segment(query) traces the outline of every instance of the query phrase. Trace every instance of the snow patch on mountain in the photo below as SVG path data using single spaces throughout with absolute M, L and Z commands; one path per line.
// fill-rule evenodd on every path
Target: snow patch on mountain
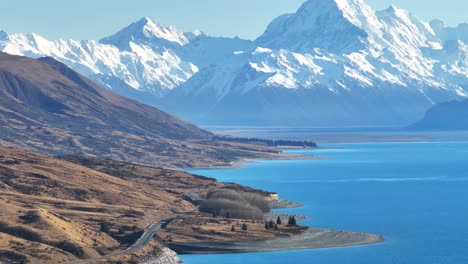
M 36 34 L 5 34 L 0 40 L 0 47 L 2 51 L 16 55 L 22 55 L 35 58 L 46 56 L 51 56 L 64 63 L 81 73 L 95 80 L 107 76 L 114 76 L 120 79 L 131 88 L 161 96 L 169 90 L 179 86 L 186 81 L 198 71 L 198 67 L 188 61 L 184 61 L 173 51 L 169 49 L 162 49 L 158 51 L 149 46 L 131 41 L 126 45 L 129 49 L 121 49 L 115 45 L 102 43 L 95 41 L 86 41 L 64 40 L 50 41 Z M 148 32 L 155 28 L 148 28 Z M 106 86 L 112 89 L 112 85 Z
M 306 116 L 307 112 L 316 109 L 305 104 L 317 105 L 317 110 L 326 108 L 336 116 L 345 119 L 347 113 L 359 114 L 374 111 L 376 115 L 372 120 L 378 120 L 377 115 L 380 111 L 385 118 L 405 121 L 423 113 L 430 105 L 445 100 L 458 99 L 468 97 L 468 24 L 462 24 L 457 27 L 447 27 L 440 21 L 424 22 L 409 12 L 393 6 L 381 11 L 375 11 L 362 0 L 308 0 L 295 13 L 282 15 L 271 22 L 264 33 L 254 41 L 232 38 L 210 37 L 200 31 L 184 32 L 172 26 L 165 27 L 148 18 L 143 18 L 114 34 L 99 41 L 86 41 L 64 40 L 50 41 L 35 34 L 8 34 L 0 30 L 0 50 L 14 54 L 34 57 L 51 56 L 62 62 L 106 87 L 148 103 L 148 95 L 162 98 L 168 110 L 178 110 L 181 100 L 194 107 L 187 112 L 198 111 L 198 102 L 203 102 L 207 112 L 202 114 L 209 120 L 212 111 L 222 110 L 222 106 L 234 107 L 247 101 L 265 106 L 261 117 L 273 119 L 267 109 L 281 107 L 272 104 L 286 99 L 284 112 L 292 111 L 291 115 Z M 324 106 L 322 102 L 327 102 L 340 110 Z
M 180 45 L 181 46 L 188 44 L 189 40 L 184 32 L 173 26 L 164 27 L 158 23 L 149 18 L 145 17 L 121 30 L 113 35 L 100 40 L 101 43 L 112 44 L 119 47 L 128 47 L 129 42 L 143 42 L 150 43 L 155 47 L 161 48 L 168 44 Z M 202 33 L 198 31 L 189 36 L 193 37 Z

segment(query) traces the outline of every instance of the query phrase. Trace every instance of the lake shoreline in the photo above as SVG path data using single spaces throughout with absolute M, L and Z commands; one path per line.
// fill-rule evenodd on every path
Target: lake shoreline
M 310 227 L 300 234 L 288 237 L 280 237 L 272 239 L 256 241 L 230 241 L 208 242 L 169 243 L 167 246 L 179 254 L 183 255 L 194 254 L 218 254 L 241 253 L 275 252 L 280 251 L 313 249 L 336 248 L 371 245 L 384 242 L 384 238 L 379 235 L 367 233 L 355 232 L 337 230 L 314 228 Z
M 316 150 L 322 148 L 279 148 L 282 152 L 277 155 L 272 155 L 267 157 L 249 158 L 241 158 L 235 161 L 233 161 L 223 165 L 208 166 L 194 167 L 189 167 L 167 168 L 169 169 L 181 171 L 206 170 L 213 170 L 234 169 L 242 169 L 248 164 L 264 161 L 268 161 L 291 160 L 308 160 L 321 159 L 321 156 L 315 156 L 292 154 L 284 152 L 282 151 L 287 150 L 296 150 L 300 149 L 307 150 Z
M 338 248 L 344 247 L 369 245 L 384 242 L 384 238 L 377 234 L 328 229 L 305 226 L 307 229 L 299 234 L 262 240 L 244 240 L 197 242 L 178 242 L 165 244 L 178 254 L 184 255 L 191 254 L 218 254 L 241 253 L 271 252 L 292 250 L 309 249 Z M 274 160 L 305 160 L 326 159 L 325 157 L 306 155 L 301 155 L 283 152 L 289 150 L 319 150 L 323 148 L 318 147 L 316 148 L 282 148 L 282 153 L 281 157 L 264 158 L 254 159 L 242 159 L 235 162 L 228 166 L 223 166 L 196 168 L 186 169 L 191 170 L 212 170 L 235 169 L 243 168 L 248 164 L 265 161 Z M 278 206 L 271 209 L 288 209 L 302 207 L 301 203 L 278 199 L 292 204 L 289 206 Z M 299 221 L 307 218 L 307 216 L 303 216 Z

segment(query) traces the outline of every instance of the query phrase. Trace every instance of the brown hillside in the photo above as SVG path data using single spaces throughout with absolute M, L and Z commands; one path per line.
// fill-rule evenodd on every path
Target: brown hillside
M 68 260 L 98 256 L 126 247 L 138 237 L 139 232 L 150 224 L 176 212 L 191 210 L 195 207 L 184 199 L 186 193 L 221 186 L 216 180 L 195 176 L 181 172 L 92 158 L 68 157 L 68 159 L 88 163 L 89 168 L 74 163 L 40 154 L 0 147 L 0 263 L 27 260 L 31 263 L 60 263 Z
M 213 134 L 181 120 L 157 109 L 117 95 L 98 86 L 61 63 L 49 58 L 34 59 L 0 53 L 0 143 L 11 146 L 17 146 L 56 155 L 75 153 L 86 154 L 118 160 L 162 166 L 190 166 L 223 165 L 239 158 L 270 155 L 276 151 L 254 145 L 231 143 L 213 139 Z

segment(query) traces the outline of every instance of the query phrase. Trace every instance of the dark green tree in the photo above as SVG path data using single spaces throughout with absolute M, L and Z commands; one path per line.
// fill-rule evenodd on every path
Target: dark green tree
M 275 224 L 273 220 L 270 220 L 269 223 L 269 229 L 273 229 Z
M 297 224 L 297 222 L 295 216 L 290 216 L 288 221 L 288 225 L 292 226 L 296 226 Z
M 276 222 L 279 226 L 280 225 L 282 224 L 282 221 L 279 215 Z
M 234 225 L 232 225 L 231 230 L 231 232 L 235 232 L 236 230 Z
M 247 223 L 246 225 L 245 222 L 242 226 L 242 230 L 245 231 L 249 230 L 248 229 Z

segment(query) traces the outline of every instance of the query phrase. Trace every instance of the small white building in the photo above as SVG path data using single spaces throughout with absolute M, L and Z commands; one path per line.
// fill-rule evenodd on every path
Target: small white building
M 271 194 L 265 198 L 268 202 L 274 201 L 278 201 L 279 199 L 279 195 L 277 193 L 273 193 Z

